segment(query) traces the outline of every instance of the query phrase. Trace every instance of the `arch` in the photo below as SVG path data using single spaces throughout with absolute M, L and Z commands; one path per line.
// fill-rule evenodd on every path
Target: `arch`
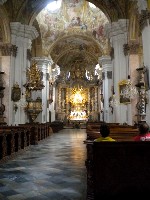
M 55 61 L 55 63 L 58 63 L 60 59 L 62 59 L 66 54 L 70 53 L 71 54 L 76 53 L 80 53 L 79 50 L 73 49 L 75 50 L 69 49 L 67 49 L 67 50 L 63 52 L 60 54 L 59 55 Z M 95 64 L 99 63 L 98 62 L 98 60 L 96 56 L 94 56 L 96 55 L 91 52 L 85 52 L 86 55 L 85 58 L 86 56 L 91 58 L 91 60 L 95 61 Z
M 26 24 L 32 25 L 36 17 L 43 8 L 46 7 L 47 4 L 54 1 L 55 0 L 46 0 L 40 1 L 42 0 L 37 0 L 35 1 L 27 1 L 23 2 L 21 6 L 19 8 L 17 15 L 14 20 L 17 21 L 23 22 L 24 20 L 24 16 L 26 16 Z M 126 8 L 125 3 L 126 5 L 125 1 L 117 0 L 106 1 L 100 0 L 98 1 L 94 0 L 90 0 L 88 1 L 92 3 L 96 6 L 101 10 L 103 11 L 110 21 L 117 21 L 118 19 L 122 19 L 126 17 L 126 13 L 125 10 Z
M 137 5 L 132 3 L 130 7 L 129 14 L 130 12 L 129 21 L 129 40 L 134 40 L 135 42 L 135 39 L 138 43 L 139 37 L 139 18 L 138 20 L 139 16 L 137 6 Z
M 60 38 L 60 37 L 53 43 L 49 51 L 50 54 L 57 45 L 58 44 L 62 41 L 68 39 L 72 37 L 76 38 L 81 37 L 83 39 L 88 40 L 86 41 L 91 41 L 92 44 L 93 42 L 93 46 L 94 44 L 96 48 L 101 52 L 102 52 L 102 48 L 101 50 L 100 46 L 96 40 L 91 36 L 81 34 L 77 33 L 79 34 L 75 34 L 71 35 L 73 34 L 67 35 L 65 35 Z
M 7 10 L 2 9 L 4 8 L 2 6 L 0 9 L 0 28 L 1 42 L 6 43 L 10 43 L 11 38 L 10 35 L 10 27 L 9 22 L 8 15 L 6 11 Z
M 36 19 L 33 24 L 33 25 L 36 29 L 38 31 L 39 35 L 36 39 L 32 41 L 32 56 L 34 57 L 38 57 L 42 56 L 42 41 L 40 29 L 39 25 Z
M 75 34 L 71 35 L 73 34 L 68 35 L 68 34 L 59 38 L 55 41 L 50 49 L 49 54 L 53 60 L 53 61 L 59 65 L 63 65 L 67 67 L 70 66 L 70 61 L 71 63 L 76 59 L 82 60 L 82 64 L 85 65 L 88 63 L 91 67 L 94 63 L 95 65 L 98 63 L 98 59 L 102 54 L 102 50 L 99 44 L 93 37 L 88 35 Z M 78 39 L 83 41 L 82 42 L 82 47 L 80 43 L 80 45 L 78 45 Z M 74 39 L 73 38 L 74 43 L 72 43 L 72 36 Z

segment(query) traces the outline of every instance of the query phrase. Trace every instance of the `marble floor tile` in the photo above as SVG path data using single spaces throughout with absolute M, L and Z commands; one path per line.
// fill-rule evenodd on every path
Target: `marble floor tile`
M 50 136 L 44 140 L 40 141 L 39 145 L 33 145 L 26 151 L 12 160 L 7 161 L 6 163 L 0 164 L 0 200 L 86 200 L 86 169 L 85 165 L 86 155 L 86 147 L 84 143 L 83 143 L 86 138 L 86 134 L 85 129 L 62 129 L 59 133 L 55 133 Z

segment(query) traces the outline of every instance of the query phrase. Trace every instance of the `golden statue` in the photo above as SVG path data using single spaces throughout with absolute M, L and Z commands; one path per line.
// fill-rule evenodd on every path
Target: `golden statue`
M 27 69 L 27 84 L 25 84 L 25 88 L 26 87 L 32 90 L 39 90 L 43 89 L 44 85 L 43 86 L 42 76 L 42 72 L 38 69 L 37 64 L 37 62 L 34 62 L 31 66 L 31 67 Z

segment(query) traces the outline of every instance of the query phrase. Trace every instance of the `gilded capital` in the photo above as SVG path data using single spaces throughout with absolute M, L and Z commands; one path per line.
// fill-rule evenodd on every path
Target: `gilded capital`
M 124 44 L 123 48 L 124 52 L 124 54 L 126 57 L 129 53 L 129 55 L 132 54 L 138 54 L 139 53 L 139 49 L 140 45 L 137 43 L 133 43 L 129 44 Z
M 17 53 L 17 48 L 19 48 L 15 45 L 9 44 L 1 44 L 0 47 L 0 51 L 1 49 L 2 56 L 11 56 L 11 55 L 15 57 L 16 57 Z

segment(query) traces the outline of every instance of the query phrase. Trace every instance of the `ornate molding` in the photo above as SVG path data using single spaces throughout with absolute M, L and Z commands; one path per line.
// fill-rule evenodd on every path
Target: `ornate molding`
M 105 32 L 105 35 L 109 38 L 113 38 L 111 37 L 122 35 L 123 33 L 124 37 L 127 32 L 128 27 L 129 23 L 128 19 L 121 19 L 116 22 L 114 22 L 110 24 L 106 24 L 104 32 Z
M 138 43 L 131 43 L 130 46 L 130 54 L 138 54 L 139 52 L 140 44 Z
M 52 59 L 51 59 L 44 57 L 32 57 L 32 59 L 30 60 L 35 61 L 38 63 L 38 67 L 40 64 L 41 66 L 45 65 L 46 66 L 54 64 L 53 63 Z
M 123 47 L 124 54 L 126 57 L 129 53 L 130 49 L 129 44 L 124 44 Z
M 142 32 L 144 28 L 150 24 L 150 11 L 148 10 L 142 10 L 139 18 L 139 28 L 141 32 Z
M 124 55 L 127 56 L 129 54 L 138 54 L 139 53 L 139 49 L 140 47 L 139 43 L 133 43 L 129 44 L 124 44 L 123 48 L 124 52 Z
M 100 57 L 98 61 L 100 65 L 103 65 L 101 66 L 106 65 L 108 64 L 108 65 L 112 64 L 111 57 L 109 56 L 103 56 L 101 57 Z
M 114 58 L 114 48 L 112 46 L 110 50 L 110 55 L 112 61 Z
M 31 51 L 30 49 L 27 49 L 27 60 L 31 61 L 32 56 Z
M 1 44 L 0 47 L 0 51 L 1 49 L 2 56 L 11 56 L 11 55 L 15 57 L 16 57 L 17 53 L 17 51 L 18 47 L 16 45 L 8 44 Z
M 102 80 L 105 80 L 105 72 L 102 72 Z
M 10 23 L 11 31 L 12 35 L 14 35 L 18 37 L 20 37 L 27 38 L 32 40 L 37 38 L 39 35 L 39 34 L 35 27 L 34 26 L 24 25 L 19 22 L 12 22 Z
M 107 77 L 108 79 L 112 79 L 112 71 L 107 71 Z

